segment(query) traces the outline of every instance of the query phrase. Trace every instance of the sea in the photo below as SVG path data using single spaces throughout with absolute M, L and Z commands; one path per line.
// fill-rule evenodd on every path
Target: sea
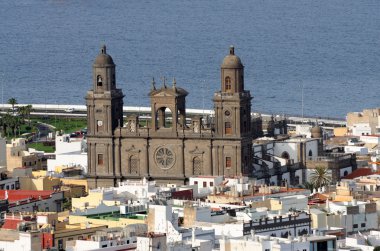
M 224 56 L 228 54 L 230 45 L 235 45 L 235 53 L 239 55 L 245 67 L 245 86 L 254 97 L 252 104 L 252 111 L 272 114 L 299 115 L 303 113 L 308 116 L 342 118 L 349 112 L 380 106 L 380 1 L 376 0 L 67 0 L 21 0 L 13 1 L 1 0 L 0 5 L 0 85 L 2 103 L 13 97 L 21 104 L 85 104 L 84 97 L 92 85 L 92 64 L 102 44 L 106 44 L 108 53 L 112 56 L 117 66 L 117 84 L 125 93 L 124 104 L 130 106 L 150 106 L 148 94 L 153 76 L 157 86 L 163 85 L 164 78 L 169 86 L 175 77 L 177 85 L 188 91 L 187 108 L 213 109 L 212 97 L 214 92 L 220 90 L 220 66 Z

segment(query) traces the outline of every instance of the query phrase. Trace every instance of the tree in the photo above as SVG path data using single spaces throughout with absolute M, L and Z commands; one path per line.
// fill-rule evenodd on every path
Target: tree
M 26 106 L 22 106 L 18 108 L 18 113 L 21 117 L 21 120 L 23 121 L 21 121 L 24 125 L 27 114 Z
M 28 119 L 28 123 L 30 127 L 31 122 L 30 119 L 30 115 L 32 111 L 33 113 L 33 109 L 32 105 L 28 104 L 30 105 L 27 105 L 24 107 L 27 119 Z
M 313 184 L 309 182 L 305 182 L 303 185 L 305 189 L 309 189 L 312 193 L 313 192 L 314 186 Z
M 16 99 L 15 98 L 11 98 L 8 100 L 8 104 L 12 105 L 12 109 L 13 115 L 15 113 L 15 109 L 14 109 L 16 104 L 18 104 Z
M 310 179 L 310 183 L 312 184 L 314 188 L 318 189 L 319 188 L 330 184 L 331 180 L 332 180 L 331 175 L 328 170 L 328 168 L 320 166 L 317 166 L 314 170 L 314 171 L 311 175 Z

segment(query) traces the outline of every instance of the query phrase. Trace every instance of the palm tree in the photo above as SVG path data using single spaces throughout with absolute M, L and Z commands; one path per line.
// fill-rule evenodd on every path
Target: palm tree
M 310 183 L 312 184 L 314 188 L 318 189 L 319 188 L 330 184 L 331 180 L 332 180 L 331 175 L 328 170 L 328 168 L 320 166 L 317 166 L 314 170 L 314 171 L 311 175 L 310 179 Z
M 27 105 L 24 107 L 26 115 L 28 119 L 28 121 L 29 127 L 31 123 L 30 119 L 30 115 L 33 110 L 33 109 L 32 105 L 28 104 L 30 105 Z
M 18 113 L 21 117 L 22 121 L 21 121 L 23 125 L 25 123 L 25 119 L 27 115 L 26 106 L 22 106 L 18 108 Z
M 8 100 L 8 104 L 12 105 L 12 109 L 13 115 L 15 111 L 14 108 L 17 103 L 18 104 L 16 99 L 15 98 L 11 98 Z

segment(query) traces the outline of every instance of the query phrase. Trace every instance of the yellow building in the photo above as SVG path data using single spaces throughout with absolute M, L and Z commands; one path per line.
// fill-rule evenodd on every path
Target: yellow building
M 38 191 L 47 190 L 55 190 L 55 189 L 59 188 L 61 182 L 59 178 L 47 177 L 29 178 L 31 177 L 19 177 L 20 187 L 21 190 L 40 190 Z
M 348 132 L 348 131 L 347 127 L 337 127 L 335 128 L 334 129 L 334 135 L 335 137 L 339 137 L 346 136 Z
M 30 153 L 27 148 L 25 139 L 21 138 L 16 138 L 18 139 L 12 139 L 11 143 L 6 145 L 7 170 L 12 173 L 14 168 L 23 167 L 33 167 L 34 170 L 43 168 L 42 163 L 42 156 L 38 155 L 39 154 Z

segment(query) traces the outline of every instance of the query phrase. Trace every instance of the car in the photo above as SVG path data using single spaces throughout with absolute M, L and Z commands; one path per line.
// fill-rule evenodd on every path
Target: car
M 71 113 L 75 111 L 75 109 L 73 108 L 69 108 L 71 107 L 67 108 L 66 107 L 65 112 Z

